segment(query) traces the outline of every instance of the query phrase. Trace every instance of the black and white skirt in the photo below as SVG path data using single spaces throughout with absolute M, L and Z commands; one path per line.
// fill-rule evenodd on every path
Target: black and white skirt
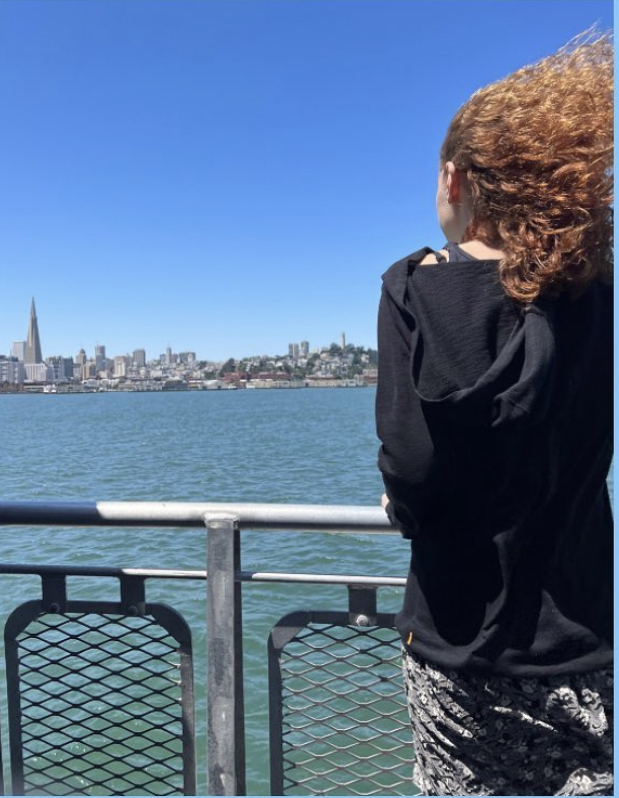
M 613 668 L 581 674 L 532 678 L 491 677 L 471 676 L 428 664 L 404 651 L 403 668 L 416 757 L 413 779 L 422 796 L 613 795 Z

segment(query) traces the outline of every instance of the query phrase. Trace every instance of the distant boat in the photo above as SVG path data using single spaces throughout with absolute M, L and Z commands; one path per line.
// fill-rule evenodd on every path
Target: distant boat
M 43 393 L 58 393 L 57 385 L 53 384 L 51 385 L 45 385 L 43 388 Z

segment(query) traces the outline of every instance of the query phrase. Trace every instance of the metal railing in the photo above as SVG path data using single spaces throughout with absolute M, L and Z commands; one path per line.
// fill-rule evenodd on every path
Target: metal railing
M 404 586 L 403 577 L 241 571 L 241 530 L 278 530 L 391 533 L 392 529 L 381 508 L 344 506 L 143 502 L 43 503 L 0 501 L 0 526 L 207 527 L 207 571 L 3 564 L 2 574 L 38 574 L 42 580 L 42 597 L 17 609 L 7 624 L 6 638 L 12 783 L 14 795 L 42 788 L 49 794 L 84 794 L 86 782 L 118 794 L 189 794 L 195 792 L 195 765 L 191 652 L 186 633 L 172 622 L 169 609 L 145 601 L 144 580 L 168 578 L 207 580 L 207 723 L 208 793 L 214 795 L 245 795 L 245 745 L 243 681 L 242 582 L 288 582 L 348 585 L 348 612 L 318 613 L 308 610 L 284 619 L 274 627 L 269 644 L 271 794 L 411 794 L 410 730 L 398 674 L 399 645 L 391 615 L 376 612 L 376 591 L 379 586 Z M 120 581 L 120 601 L 85 603 L 68 599 L 65 579 L 72 576 L 108 576 Z M 170 675 L 150 664 L 136 670 L 136 652 L 152 649 L 153 662 L 168 662 L 176 641 L 180 659 L 170 667 L 182 673 L 176 698 L 161 698 L 170 688 Z M 145 742 L 136 755 L 121 732 L 102 732 L 101 717 L 107 729 L 137 729 Z M 94 727 L 94 746 L 108 746 L 105 763 L 89 761 L 89 724 Z M 132 714 L 124 713 L 123 700 L 134 701 L 133 686 L 148 682 L 153 695 L 142 694 Z M 88 657 L 77 650 L 84 635 L 98 640 Z M 94 680 L 98 688 L 84 686 L 86 674 L 93 667 L 100 668 Z M 165 730 L 177 724 L 179 744 L 165 738 Z M 167 706 L 149 725 L 152 702 Z M 54 751 L 60 726 L 66 740 L 61 752 Z M 100 642 L 107 623 L 113 642 Z M 87 703 L 93 703 L 92 717 L 82 718 Z M 58 698 L 71 706 L 59 714 Z M 170 708 L 176 702 L 183 706 L 176 716 Z M 102 700 L 105 689 L 113 697 Z

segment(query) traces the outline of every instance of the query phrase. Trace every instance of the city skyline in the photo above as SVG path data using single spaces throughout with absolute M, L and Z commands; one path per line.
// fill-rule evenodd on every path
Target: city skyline
M 67 353 L 43 356 L 34 296 L 31 301 L 27 340 L 13 342 L 10 356 L 0 353 L 0 393 L 66 393 L 120 390 L 125 391 L 210 390 L 240 388 L 360 387 L 376 383 L 377 351 L 347 344 L 345 332 L 341 332 L 339 345 L 334 342 L 330 347 L 318 347 L 311 354 L 309 340 L 288 343 L 288 353 L 249 354 L 240 359 L 230 358 L 220 361 L 200 360 L 194 351 L 173 352 L 170 346 L 157 357 L 148 358 L 144 348 L 135 349 L 130 353 L 110 355 L 105 344 L 97 343 L 92 357 L 82 347 L 75 357 Z
M 191 349 L 179 350 L 174 352 L 168 342 L 164 350 L 157 355 L 148 356 L 144 347 L 138 346 L 111 355 L 108 351 L 107 345 L 98 341 L 93 346 L 93 356 L 88 358 L 88 351 L 82 346 L 75 352 L 56 352 L 43 357 L 35 300 L 35 296 L 31 297 L 30 312 L 26 340 L 14 339 L 9 350 L 10 357 L 16 357 L 26 364 L 39 364 L 54 358 L 79 358 L 82 353 L 90 360 L 94 361 L 112 359 L 116 357 L 131 356 L 136 360 L 136 353 L 140 353 L 145 363 L 166 359 L 171 363 L 171 356 L 192 355 L 194 360 L 201 362 L 221 363 L 231 359 L 238 360 L 256 357 L 270 357 L 285 356 L 288 349 L 288 355 L 292 355 L 292 348 L 296 347 L 297 353 L 307 357 L 310 351 L 309 340 L 289 342 L 279 351 L 267 353 L 249 352 L 239 358 L 228 357 L 216 359 L 198 356 L 195 350 Z M 316 347 L 311 351 L 318 352 L 336 344 L 343 349 L 346 345 L 346 332 L 339 332 L 339 345 L 336 341 Z M 6 357 L 6 353 L 0 352 L 0 356 Z
M 0 3 L 0 106 L 11 123 L 0 126 L 2 311 L 0 326 L 0 351 L 25 334 L 23 315 L 35 293 L 44 353 L 75 353 L 103 340 L 111 353 L 139 346 L 157 355 L 169 344 L 215 361 L 246 356 L 248 352 L 274 352 L 304 338 L 326 346 L 344 329 L 349 339 L 374 349 L 382 275 L 392 263 L 423 246 L 443 246 L 435 208 L 438 153 L 451 117 L 476 89 L 551 53 L 594 24 L 613 29 L 612 0 L 468 0 L 321 0 L 235 0 L 134 2 L 31 0 Z M 474 42 L 472 49 L 449 46 L 456 33 L 460 42 Z

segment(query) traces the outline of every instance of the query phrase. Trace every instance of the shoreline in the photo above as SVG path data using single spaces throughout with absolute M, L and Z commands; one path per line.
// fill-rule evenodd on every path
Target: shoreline
M 261 391 L 268 390 L 330 389 L 367 388 L 375 387 L 376 383 L 348 384 L 344 383 L 337 384 L 328 384 L 312 383 L 305 385 L 263 385 L 241 386 L 234 385 L 213 387 L 177 387 L 169 388 L 159 387 L 103 388 L 75 387 L 68 390 L 60 388 L 56 390 L 44 390 L 45 386 L 35 387 L 24 390 L 0 390 L 0 396 L 9 395 L 31 396 L 36 395 L 73 395 L 96 394 L 161 393 L 205 393 L 253 390 Z

